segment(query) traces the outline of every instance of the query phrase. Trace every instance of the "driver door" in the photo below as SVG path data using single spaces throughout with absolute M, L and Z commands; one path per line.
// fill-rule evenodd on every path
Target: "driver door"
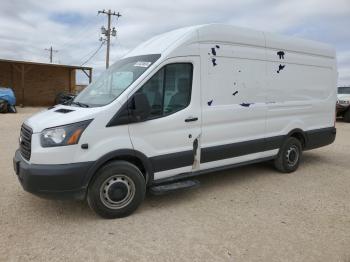
M 198 168 L 196 164 L 198 157 L 197 153 L 199 137 L 201 133 L 200 82 L 199 56 L 173 59 L 168 60 L 158 67 L 154 74 L 144 82 L 136 92 L 141 92 L 146 96 L 151 108 L 151 112 L 148 118 L 144 122 L 133 123 L 129 124 L 129 133 L 134 149 L 143 153 L 151 160 L 154 170 L 154 179 L 159 179 L 168 177 L 182 173 L 190 172 Z

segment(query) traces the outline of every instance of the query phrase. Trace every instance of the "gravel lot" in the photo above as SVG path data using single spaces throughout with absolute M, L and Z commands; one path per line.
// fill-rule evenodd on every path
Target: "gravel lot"
M 114 220 L 103 220 L 96 216 L 84 202 L 66 201 L 56 201 L 41 199 L 23 191 L 13 171 L 12 158 L 17 147 L 20 126 L 23 120 L 38 110 L 34 108 L 19 109 L 19 114 L 0 115 L 0 261 L 255 261 L 350 261 L 350 124 L 337 122 L 338 133 L 336 141 L 333 145 L 305 153 L 299 170 L 292 174 L 279 174 L 268 164 L 261 164 L 205 175 L 199 178 L 202 185 L 199 189 L 158 197 L 149 196 L 137 211 L 130 217 Z

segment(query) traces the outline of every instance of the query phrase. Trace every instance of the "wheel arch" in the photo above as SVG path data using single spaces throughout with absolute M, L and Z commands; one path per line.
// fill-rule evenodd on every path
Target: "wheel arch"
M 149 158 L 142 153 L 136 150 L 130 149 L 120 149 L 108 153 L 104 155 L 97 160 L 95 162 L 89 170 L 84 179 L 83 183 L 86 187 L 90 184 L 96 173 L 100 168 L 109 162 L 117 160 L 122 160 L 127 161 L 133 164 L 139 168 L 143 175 L 145 179 L 147 185 L 152 183 L 154 177 L 154 173 L 152 164 Z
M 301 129 L 299 128 L 297 128 L 292 130 L 287 134 L 286 139 L 290 137 L 293 137 L 297 139 L 301 142 L 303 150 L 306 147 L 307 143 L 307 136 L 305 132 Z

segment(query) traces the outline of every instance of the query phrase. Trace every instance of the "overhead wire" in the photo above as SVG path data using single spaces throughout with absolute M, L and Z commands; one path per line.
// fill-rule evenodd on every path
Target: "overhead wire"
M 63 53 L 67 53 L 69 47 L 80 46 L 78 45 L 84 41 L 86 42 L 84 43 L 92 41 L 91 40 L 86 38 L 90 35 L 91 35 L 91 30 L 88 28 L 95 27 L 102 22 L 103 17 L 100 16 L 99 17 L 97 13 L 98 19 L 95 20 L 95 22 L 86 24 L 86 25 L 79 30 L 75 35 L 71 37 L 72 39 L 68 41 L 64 42 L 63 46 L 62 44 L 60 50 L 63 50 Z M 90 52 L 85 55 L 77 59 L 70 60 L 70 64 L 75 63 L 74 61 L 79 61 L 75 64 L 78 64 L 88 56 L 89 56 L 91 52 Z M 100 46 L 99 45 L 98 49 L 102 47 Z M 80 37 L 76 37 L 79 36 L 80 34 Z
M 74 62 L 76 64 L 80 64 L 82 60 L 83 61 L 88 57 L 89 57 L 94 53 L 96 49 L 94 49 L 96 48 L 92 49 L 88 52 L 84 54 L 86 55 L 81 56 L 79 59 L 75 59 Z M 98 45 L 98 47 L 97 50 L 99 47 Z
M 84 62 L 79 66 L 82 66 L 89 62 L 101 49 L 105 42 L 106 41 L 102 41 L 100 45 L 96 51 Z
M 66 48 L 79 43 L 83 41 L 81 40 L 85 40 L 85 37 L 91 32 L 87 29 L 89 28 L 97 26 L 97 24 L 101 23 L 102 19 L 102 18 L 99 17 L 95 22 L 86 24 L 86 25 L 79 29 L 78 32 L 72 33 L 75 34 L 71 36 L 70 39 L 64 42 L 60 45 L 58 47 L 62 50 L 66 49 Z
M 92 27 L 91 26 L 96 23 L 92 23 L 94 24 L 90 24 L 86 25 L 75 34 L 77 35 L 81 34 L 81 37 L 76 40 L 76 37 L 74 40 L 65 42 L 61 47 L 60 50 L 62 50 L 69 46 L 76 45 L 82 41 L 87 34 L 89 32 L 88 27 Z M 88 55 L 89 57 L 89 58 L 81 64 L 81 66 L 89 62 L 101 49 L 104 44 L 105 44 L 106 40 L 105 40 L 101 42 L 101 43 L 95 51 L 91 54 L 91 52 L 88 53 L 76 61 L 81 61 L 85 59 Z M 118 17 L 116 17 L 115 19 L 115 23 L 116 25 L 118 21 Z M 96 21 L 100 23 L 102 19 L 102 18 L 100 15 L 101 19 L 99 19 Z M 111 45 L 113 45 L 113 40 L 110 42 L 112 42 Z M 116 39 L 115 43 L 116 42 L 115 44 L 118 44 Z M 112 19 L 112 23 L 113 25 L 113 21 Z
M 119 35 L 119 31 L 117 26 L 119 19 L 119 17 L 117 16 L 113 18 L 112 23 L 113 25 L 113 21 L 114 19 L 115 28 L 116 26 L 117 33 L 116 37 L 112 38 L 111 39 L 111 47 L 115 47 L 119 46 L 120 47 L 122 46 L 120 40 Z M 124 55 L 130 51 L 131 50 L 125 50 L 122 52 L 118 54 L 120 55 L 114 56 L 114 58 L 119 59 L 124 56 Z M 112 55 L 112 51 L 111 49 L 111 53 Z M 113 26 L 112 27 L 113 29 Z

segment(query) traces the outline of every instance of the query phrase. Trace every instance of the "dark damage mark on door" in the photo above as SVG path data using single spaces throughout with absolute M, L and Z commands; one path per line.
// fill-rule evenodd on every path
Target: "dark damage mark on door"
M 211 106 L 213 101 L 214 100 L 211 100 L 207 102 L 208 106 Z
M 279 72 L 282 71 L 285 67 L 285 65 L 281 65 L 280 63 L 279 68 L 277 71 L 277 73 L 281 73 Z
M 278 51 L 277 54 L 279 57 L 279 59 L 284 59 L 285 52 L 283 51 Z
M 193 142 L 193 158 L 195 159 L 197 154 L 198 144 L 198 139 L 196 138 Z
M 219 45 L 215 45 L 215 46 L 211 48 L 211 54 L 214 56 L 218 55 L 217 54 L 217 53 L 216 49 L 220 49 L 220 46 Z
M 284 51 L 278 51 L 277 54 L 280 60 L 283 59 L 284 59 L 285 53 Z M 281 73 L 279 72 L 282 71 L 285 67 L 285 65 L 280 64 L 278 69 L 277 72 L 277 73 Z
M 210 49 L 211 51 L 212 52 L 208 53 L 208 55 L 215 56 L 217 55 L 217 49 L 221 48 L 220 47 L 219 45 L 216 45 Z M 213 67 L 217 66 L 216 58 L 212 57 L 211 61 L 213 66 L 215 66 Z
M 234 96 L 238 94 L 238 91 L 235 91 L 232 95 Z
M 249 107 L 254 104 L 252 103 L 242 103 L 239 105 L 245 107 Z

